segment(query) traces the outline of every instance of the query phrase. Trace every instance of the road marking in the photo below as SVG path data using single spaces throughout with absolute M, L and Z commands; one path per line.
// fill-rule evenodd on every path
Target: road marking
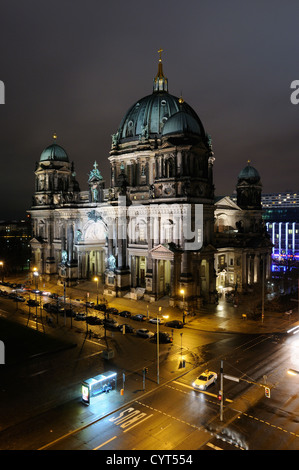
M 209 442 L 206 444 L 206 445 L 214 449 L 215 450 L 223 450 L 223 449 L 217 446 L 216 446 L 213 444 Z
M 125 410 L 121 411 L 118 416 L 110 418 L 109 421 L 115 423 L 113 424 L 119 425 L 122 429 L 126 428 L 130 426 L 129 428 L 124 430 L 123 432 L 126 432 L 144 421 L 154 415 L 153 414 L 149 415 L 146 415 L 146 413 L 143 413 L 139 410 L 130 407 Z
M 176 384 L 197 392 L 202 393 L 206 395 L 213 396 L 211 397 L 217 398 L 218 396 L 218 395 L 202 390 L 196 390 L 191 386 L 180 382 L 174 381 L 172 382 Z M 225 398 L 225 401 L 232 403 L 234 401 L 227 398 Z M 170 387 L 173 388 L 175 387 Z M 179 390 L 178 388 L 177 390 Z
M 139 421 L 133 425 L 129 428 L 123 431 L 124 433 L 131 430 L 134 427 L 143 422 L 149 418 L 153 416 L 153 414 L 146 416 L 145 418 Z
M 243 415 L 251 419 L 256 420 L 268 426 L 278 430 L 292 435 L 296 437 L 297 439 L 299 436 L 299 434 L 289 431 L 281 427 L 271 423 L 258 418 L 254 416 L 244 412 Z
M 31 377 L 32 377 L 43 374 L 43 373 L 47 372 L 48 369 L 44 369 L 46 370 L 42 370 L 38 372 L 34 373 L 28 376 Z
M 151 408 L 155 411 L 168 417 L 182 423 L 192 427 L 196 429 L 202 429 L 202 426 L 197 426 L 191 423 L 185 421 L 181 419 L 176 417 L 176 416 L 171 415 L 161 411 L 161 410 L 155 408 Z M 139 401 L 136 401 L 136 403 L 138 403 L 143 406 L 147 408 L 150 408 L 150 407 L 147 405 Z
M 110 439 L 101 444 L 92 450 L 96 450 L 102 447 L 116 438 L 118 436 L 115 436 Z

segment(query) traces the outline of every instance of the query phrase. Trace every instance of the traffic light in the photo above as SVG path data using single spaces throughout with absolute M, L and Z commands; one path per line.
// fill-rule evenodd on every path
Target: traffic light
M 265 396 L 268 398 L 270 398 L 270 388 L 269 387 L 265 387 Z
M 146 375 L 148 372 L 148 367 L 144 367 L 143 370 Z
M 223 396 L 223 392 L 220 390 L 218 393 L 218 400 L 221 401 Z

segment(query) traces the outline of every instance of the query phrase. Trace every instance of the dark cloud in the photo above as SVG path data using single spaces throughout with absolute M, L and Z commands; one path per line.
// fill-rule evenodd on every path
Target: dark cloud
M 0 33 L 1 49 L 0 79 L 5 82 L 6 104 L 0 106 L 1 204 L 0 218 L 21 218 L 30 205 L 34 187 L 34 166 L 44 148 L 51 143 L 53 131 L 57 132 L 59 141 L 74 162 L 81 189 L 85 189 L 87 174 L 96 159 L 105 178 L 109 181 L 109 166 L 108 161 L 111 139 L 127 109 L 139 99 L 152 92 L 152 81 L 157 69 L 157 48 L 164 48 L 163 62 L 165 73 L 169 80 L 169 91 L 177 96 L 183 93 L 184 98 L 198 113 L 208 133 L 212 135 L 215 157 L 214 178 L 217 194 L 230 194 L 235 187 L 237 175 L 249 158 L 261 175 L 265 191 L 282 191 L 286 189 L 298 190 L 298 162 L 297 151 L 299 107 L 290 103 L 290 83 L 299 77 L 297 27 L 299 5 L 297 1 L 282 2 L 277 0 L 242 2 L 238 0 L 200 2 L 189 0 L 181 2 L 175 0 L 131 1 L 64 0 L 48 2 L 44 0 L 8 0 L 1 3 Z

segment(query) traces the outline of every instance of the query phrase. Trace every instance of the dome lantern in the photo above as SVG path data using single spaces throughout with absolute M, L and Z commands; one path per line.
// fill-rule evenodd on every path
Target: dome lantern
M 159 49 L 158 52 L 160 56 L 159 59 L 158 68 L 158 72 L 155 78 L 154 79 L 153 88 L 153 92 L 160 92 L 158 91 L 168 92 L 168 80 L 164 75 L 163 70 L 162 59 L 161 55 L 163 51 L 163 49 Z

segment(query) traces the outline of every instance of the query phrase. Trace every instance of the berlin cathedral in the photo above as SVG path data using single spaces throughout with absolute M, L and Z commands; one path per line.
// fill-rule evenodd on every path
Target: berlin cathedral
M 270 277 L 271 255 L 271 244 L 263 224 L 261 202 L 262 183 L 259 174 L 249 161 L 239 174 L 236 184 L 236 203 L 229 196 L 216 198 L 213 180 L 214 154 L 210 138 L 196 112 L 181 98 L 168 93 L 168 81 L 164 74 L 160 50 L 158 70 L 153 82 L 152 93 L 136 101 L 125 114 L 112 138 L 110 153 L 111 180 L 107 186 L 96 163 L 91 164 L 85 191 L 80 190 L 73 167 L 65 150 L 58 144 L 55 134 L 52 144 L 43 150 L 35 169 L 35 190 L 30 214 L 32 222 L 32 263 L 46 279 L 70 286 L 97 277 L 102 282 L 104 294 L 115 296 L 126 296 L 134 299 L 141 298 L 150 303 L 166 295 L 171 306 L 199 308 L 202 303 L 214 303 L 218 293 L 227 288 L 241 292 Z

